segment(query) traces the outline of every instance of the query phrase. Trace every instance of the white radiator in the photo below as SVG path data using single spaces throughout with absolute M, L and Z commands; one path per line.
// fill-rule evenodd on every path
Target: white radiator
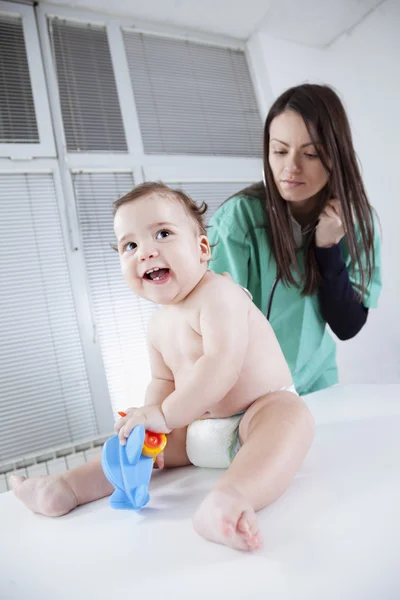
M 63 472 L 74 468 L 88 461 L 101 454 L 102 446 L 104 442 L 113 434 L 92 440 L 88 440 L 78 443 L 52 449 L 46 451 L 34 456 L 32 455 L 20 458 L 4 463 L 0 463 L 0 493 L 8 491 L 11 489 L 9 478 L 12 474 L 17 474 L 29 477 L 40 475 L 55 474 Z

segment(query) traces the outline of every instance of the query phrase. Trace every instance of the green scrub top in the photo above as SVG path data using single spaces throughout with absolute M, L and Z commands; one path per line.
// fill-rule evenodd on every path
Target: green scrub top
M 210 220 L 208 235 L 212 248 L 212 258 L 208 267 L 217 273 L 228 272 L 236 282 L 249 290 L 257 307 L 266 315 L 270 295 L 277 273 L 277 268 L 265 227 L 267 217 L 262 200 L 256 197 L 240 194 L 233 197 L 222 205 Z M 338 374 L 336 362 L 336 344 L 327 329 L 326 322 L 321 315 L 318 296 L 301 296 L 301 290 L 293 286 L 286 285 L 280 281 L 277 285 L 273 298 L 270 319 L 270 323 L 276 335 L 291 371 L 296 389 L 299 394 L 306 394 L 338 383 Z M 375 250 L 375 268 L 372 279 L 363 299 L 363 304 L 369 308 L 376 308 L 381 288 L 380 251 L 380 239 L 375 226 L 374 246 Z M 345 263 L 349 267 L 351 260 L 346 244 L 342 242 L 342 252 Z M 298 249 L 297 255 L 300 271 L 304 270 L 303 249 Z M 358 274 L 356 269 L 350 277 L 352 283 L 357 283 Z

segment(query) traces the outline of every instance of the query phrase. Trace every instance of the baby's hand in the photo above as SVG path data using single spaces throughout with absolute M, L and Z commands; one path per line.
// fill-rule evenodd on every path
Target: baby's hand
M 114 430 L 118 434 L 121 444 L 125 446 L 126 440 L 135 426 L 143 424 L 145 429 L 158 433 L 170 433 L 171 429 L 167 425 L 160 405 L 147 405 L 140 408 L 130 408 L 125 410 L 126 416 L 118 420 L 115 425 Z
M 164 459 L 164 452 L 162 452 L 156 456 L 153 468 L 159 469 L 163 469 L 164 467 L 165 462 Z

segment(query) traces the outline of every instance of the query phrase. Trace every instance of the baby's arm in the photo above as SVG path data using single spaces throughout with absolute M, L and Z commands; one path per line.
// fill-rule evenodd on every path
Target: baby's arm
M 208 295 L 204 297 L 200 311 L 200 327 L 203 344 L 203 354 L 192 367 L 191 375 L 182 387 L 175 391 L 166 398 L 162 404 L 162 409 L 168 427 L 172 429 L 179 428 L 187 425 L 201 416 L 208 410 L 220 402 L 232 388 L 238 380 L 243 364 L 248 342 L 248 321 L 249 301 L 241 288 L 230 282 L 220 281 L 213 291 L 212 297 Z
M 151 339 L 149 339 L 148 347 L 151 373 L 152 378 L 146 390 L 144 405 L 151 405 L 160 404 L 174 391 L 175 387 L 173 375 L 172 373 L 165 363 L 159 351 L 155 348 Z
M 164 399 L 174 391 L 175 387 L 173 374 L 165 363 L 161 354 L 156 347 L 156 333 L 158 329 L 157 322 L 157 315 L 154 314 L 149 324 L 147 339 L 151 376 L 152 378 L 146 389 L 144 406 L 140 408 L 131 407 L 124 410 L 125 415 L 116 422 L 114 429 L 123 444 L 136 424 L 143 423 L 149 429 L 159 431 L 159 425 L 162 431 L 168 432 L 161 409 L 161 405 Z M 159 454 L 158 461 L 162 458 Z

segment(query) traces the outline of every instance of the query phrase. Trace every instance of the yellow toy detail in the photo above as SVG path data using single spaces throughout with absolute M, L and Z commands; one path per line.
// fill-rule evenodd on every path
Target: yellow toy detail
M 165 434 L 161 433 L 157 433 L 146 430 L 142 451 L 143 456 L 150 457 L 154 459 L 165 449 L 167 442 L 167 438 Z

